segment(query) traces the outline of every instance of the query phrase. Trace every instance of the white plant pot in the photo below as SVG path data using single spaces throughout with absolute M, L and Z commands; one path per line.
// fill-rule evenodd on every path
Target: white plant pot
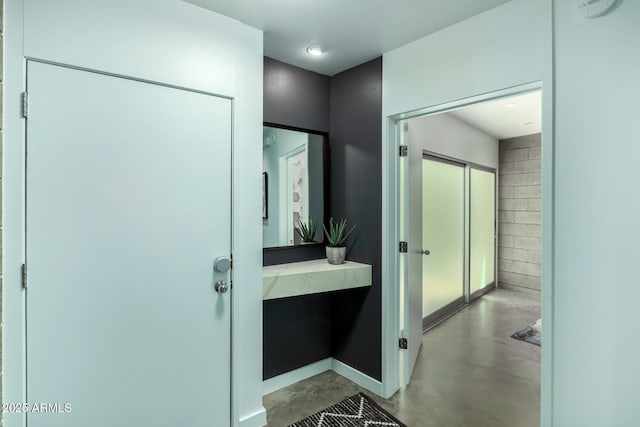
M 327 259 L 329 264 L 337 265 L 342 264 L 345 262 L 346 251 L 346 247 L 333 247 L 327 246 L 326 251 Z

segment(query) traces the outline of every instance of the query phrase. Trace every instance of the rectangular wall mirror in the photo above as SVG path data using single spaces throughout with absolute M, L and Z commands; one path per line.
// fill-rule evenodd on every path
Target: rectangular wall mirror
M 287 247 L 310 244 L 303 241 L 296 229 L 300 220 L 307 225 L 312 217 L 319 223 L 313 240 L 318 243 L 323 242 L 322 224 L 325 218 L 326 208 L 325 198 L 326 180 L 326 135 L 265 125 L 263 131 L 263 248 Z

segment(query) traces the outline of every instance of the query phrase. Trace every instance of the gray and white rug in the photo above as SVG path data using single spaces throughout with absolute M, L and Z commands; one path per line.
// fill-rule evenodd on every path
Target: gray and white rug
M 302 420 L 290 425 L 290 427 L 331 427 L 335 426 L 346 427 L 375 427 L 379 426 L 392 427 L 407 427 L 391 415 L 363 393 L 358 393 L 321 411 Z
M 528 342 L 535 345 L 541 346 L 541 319 L 536 320 L 538 321 L 532 323 L 523 329 L 511 335 L 513 338 L 524 341 Z

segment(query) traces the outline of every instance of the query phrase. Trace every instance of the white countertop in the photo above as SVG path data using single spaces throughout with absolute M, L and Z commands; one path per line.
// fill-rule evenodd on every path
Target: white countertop
M 346 289 L 371 286 L 372 276 L 371 265 L 348 261 L 340 265 L 329 264 L 326 259 L 315 260 L 269 266 L 263 267 L 263 300 L 281 298 L 327 292 Z

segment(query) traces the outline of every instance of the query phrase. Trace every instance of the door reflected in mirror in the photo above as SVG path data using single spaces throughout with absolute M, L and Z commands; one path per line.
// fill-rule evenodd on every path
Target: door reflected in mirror
M 263 166 L 264 174 L 263 191 L 263 248 L 294 246 L 323 241 L 322 225 L 324 221 L 325 207 L 324 195 L 325 191 L 325 163 L 324 154 L 325 136 L 269 126 L 263 128 Z M 312 242 L 303 242 L 301 235 L 297 230 L 301 222 L 306 226 L 314 220 L 318 223 Z

